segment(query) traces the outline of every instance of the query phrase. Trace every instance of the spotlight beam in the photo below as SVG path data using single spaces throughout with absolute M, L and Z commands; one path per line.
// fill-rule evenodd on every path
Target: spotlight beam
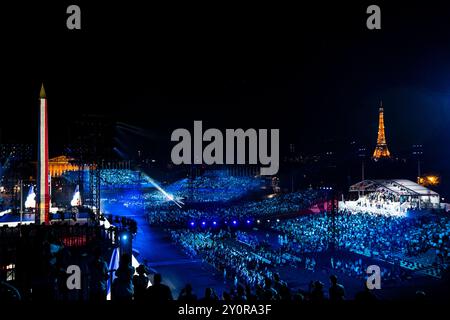
M 180 205 L 185 203 L 176 200 L 173 196 L 169 194 L 163 189 L 151 178 L 147 176 L 148 181 L 169 200 L 173 202 L 180 208 L 182 208 L 182 205 Z

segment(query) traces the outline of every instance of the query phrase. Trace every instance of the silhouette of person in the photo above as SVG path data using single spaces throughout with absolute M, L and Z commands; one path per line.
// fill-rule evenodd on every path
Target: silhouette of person
M 186 284 L 186 286 L 182 289 L 178 298 L 178 301 L 187 302 L 185 303 L 195 302 L 197 299 L 196 295 L 192 293 L 192 287 L 190 284 Z
M 344 286 L 338 283 L 337 280 L 337 276 L 333 275 L 330 276 L 330 281 L 331 285 L 329 288 L 329 297 L 330 301 L 336 302 L 339 301 L 343 301 L 345 298 L 345 291 Z
M 199 300 L 201 300 L 203 302 L 208 302 L 217 301 L 218 299 L 218 298 L 213 288 L 209 288 L 209 287 L 205 289 L 205 294 L 203 298 Z
M 310 295 L 310 300 L 314 302 L 323 302 L 325 299 L 323 289 L 324 286 L 322 282 L 318 281 L 315 281 L 313 287 L 312 291 Z
M 174 300 L 170 289 L 167 285 L 162 284 L 162 278 L 161 274 L 157 273 L 156 273 L 153 278 L 153 284 L 146 289 L 146 300 L 152 302 L 161 302 L 170 300 Z
M 269 300 L 273 300 L 277 299 L 278 295 L 277 291 L 273 288 L 272 287 L 272 282 L 270 278 L 266 277 L 264 280 L 264 285 L 265 283 L 264 289 L 263 300 L 267 301 Z
M 119 267 L 114 274 L 118 277 L 114 280 L 113 287 L 113 293 L 112 298 L 115 300 L 129 301 L 132 300 L 134 293 L 134 288 L 132 279 L 135 271 L 135 268 L 131 266 L 131 258 L 129 254 L 123 254 L 120 259 Z
M 134 275 L 133 279 L 134 291 L 134 300 L 139 301 L 145 300 L 144 299 L 146 294 L 146 290 L 148 286 L 148 282 L 149 280 L 147 275 L 148 273 L 146 266 L 141 264 L 136 269 L 137 275 Z
M 94 251 L 94 258 L 89 267 L 90 276 L 89 279 L 89 287 L 90 299 L 94 301 L 105 301 L 107 294 L 107 282 L 109 277 L 107 264 L 101 255 L 101 251 L 98 247 Z

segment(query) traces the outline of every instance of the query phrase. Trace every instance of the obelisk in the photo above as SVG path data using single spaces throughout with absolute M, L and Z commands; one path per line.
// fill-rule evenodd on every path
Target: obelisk
M 38 157 L 37 190 L 37 207 L 35 219 L 36 224 L 49 223 L 50 194 L 49 185 L 48 148 L 48 128 L 47 105 L 46 93 L 45 92 L 44 85 L 42 84 L 40 92 L 39 128 L 38 145 Z

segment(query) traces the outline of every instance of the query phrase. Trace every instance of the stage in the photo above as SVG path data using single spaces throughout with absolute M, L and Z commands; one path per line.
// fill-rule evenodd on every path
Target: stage
M 22 221 L 19 214 L 6 213 L 0 216 L 0 227 L 4 226 L 13 227 L 17 227 L 20 223 L 25 224 L 35 224 L 35 213 L 24 213 L 22 216 Z M 63 222 L 72 224 L 79 223 L 86 223 L 89 218 L 89 212 L 82 212 L 76 215 L 76 218 L 72 212 L 64 212 L 64 215 L 61 213 L 50 214 L 50 223 L 55 222 Z

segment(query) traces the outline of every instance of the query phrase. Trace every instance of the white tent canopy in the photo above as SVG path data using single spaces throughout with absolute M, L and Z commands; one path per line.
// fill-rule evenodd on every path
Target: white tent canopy
M 357 192 L 360 199 L 370 198 L 374 202 L 374 197 L 369 194 L 373 194 L 380 203 L 383 198 L 383 203 L 387 199 L 393 203 L 397 203 L 405 208 L 416 209 L 421 209 L 440 208 L 440 197 L 438 193 L 416 183 L 412 181 L 404 179 L 384 179 L 382 180 L 365 180 L 357 183 L 351 186 L 349 192 Z M 390 194 L 392 196 L 385 197 Z
M 372 192 L 376 191 L 381 188 L 386 189 L 400 196 L 425 196 L 438 197 L 439 199 L 439 194 L 431 190 L 412 181 L 404 179 L 393 179 L 391 180 L 365 180 L 355 184 L 350 187 L 350 192 Z

